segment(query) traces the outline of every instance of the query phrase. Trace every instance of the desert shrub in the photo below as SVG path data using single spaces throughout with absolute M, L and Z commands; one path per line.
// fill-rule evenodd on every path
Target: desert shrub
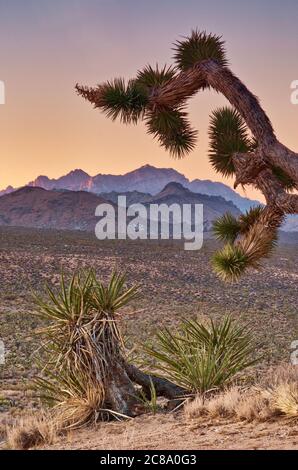
M 6 440 L 9 448 L 15 450 L 26 450 L 44 444 L 52 444 L 59 432 L 59 428 L 58 424 L 50 414 L 43 412 L 36 415 L 32 415 L 24 417 L 12 425 L 7 427 L 6 434 Z
M 105 402 L 106 396 L 106 382 L 113 364 L 120 360 L 123 347 L 122 339 L 117 322 L 117 312 L 137 296 L 137 287 L 127 288 L 125 284 L 125 277 L 114 272 L 106 286 L 97 279 L 93 271 L 85 273 L 75 273 L 67 285 L 62 274 L 59 291 L 55 292 L 47 285 L 46 290 L 46 298 L 36 297 L 38 308 L 37 314 L 48 321 L 48 325 L 40 331 L 44 341 L 42 359 L 38 362 L 43 373 L 34 381 L 41 397 L 60 411 L 60 420 L 64 425 L 77 427 L 91 422 L 97 419 Z
M 250 329 L 246 326 L 240 326 L 228 316 L 219 323 L 210 322 L 207 326 L 195 320 L 184 320 L 178 331 L 172 332 L 166 328 L 158 332 L 156 344 L 152 345 L 144 345 L 144 351 L 155 360 L 155 366 L 158 370 L 159 375 L 164 376 L 191 393 L 203 393 L 220 388 L 228 383 L 239 373 L 256 362 L 252 357 L 255 347 Z
M 285 364 L 274 368 L 262 377 L 260 382 L 254 386 L 249 388 L 245 387 L 233 386 L 224 390 L 219 393 L 206 398 L 201 395 L 197 395 L 194 399 L 188 399 L 185 404 L 184 408 L 184 412 L 187 419 L 218 418 L 231 418 L 238 420 L 250 422 L 255 421 L 266 421 L 274 417 L 281 416 L 291 418 L 298 418 L 298 372 L 297 367 Z
M 270 406 L 269 400 L 262 391 L 255 388 L 249 390 L 234 386 L 223 391 L 204 400 L 201 395 L 196 396 L 194 400 L 189 400 L 184 407 L 184 412 L 187 419 L 212 418 L 210 419 L 219 418 L 232 419 L 250 422 L 255 421 L 263 421 L 270 418 L 276 414 L 276 410 Z
M 298 382 L 294 382 L 290 383 L 285 383 L 281 384 L 274 388 L 267 390 L 267 396 L 271 403 L 271 405 L 283 414 L 290 417 L 298 417 Z

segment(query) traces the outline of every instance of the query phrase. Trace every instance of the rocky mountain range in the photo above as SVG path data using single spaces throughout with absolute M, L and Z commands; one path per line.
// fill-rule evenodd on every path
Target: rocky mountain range
M 108 193 L 103 197 L 87 191 L 57 190 L 48 190 L 38 187 L 28 186 L 2 196 L 0 200 L 0 225 L 45 228 L 49 229 L 94 231 L 96 224 L 99 220 L 95 215 L 95 210 L 98 205 L 104 203 L 112 203 L 116 210 L 119 193 Z M 162 191 L 153 196 L 142 192 L 120 193 L 127 196 L 127 205 L 141 201 L 146 208 L 151 204 L 165 204 L 169 205 L 177 203 L 180 207 L 184 204 L 203 204 L 204 210 L 204 229 L 209 232 L 213 221 L 228 211 L 237 216 L 241 211 L 232 203 L 227 201 L 222 197 L 197 194 L 184 187 L 179 183 L 169 183 Z
M 101 203 L 107 202 L 103 198 L 94 194 L 82 191 L 62 191 L 46 190 L 42 188 L 34 187 L 25 187 L 0 197 L 0 225 L 5 226 L 15 226 L 57 229 L 82 230 L 89 231 L 93 230 L 98 220 L 95 216 L 95 208 Z
M 25 187 L 40 188 L 54 192 L 58 190 L 67 191 L 90 193 L 94 195 L 100 195 L 103 199 L 116 200 L 119 193 L 127 195 L 127 203 L 144 202 L 151 197 L 157 195 L 171 182 L 178 183 L 188 190 L 192 193 L 223 198 L 224 200 L 233 203 L 242 213 L 260 202 L 252 200 L 241 196 L 235 191 L 223 183 L 197 179 L 190 180 L 176 170 L 169 168 L 157 168 L 150 165 L 146 165 L 123 175 L 100 174 L 92 176 L 80 169 L 76 169 L 65 175 L 56 179 L 51 179 L 46 176 L 39 176 L 35 180 L 28 183 Z M 298 216 L 293 215 L 287 218 L 283 228 L 286 231 L 298 231 Z M 0 191 L 0 197 L 16 192 L 17 188 L 9 186 L 4 190 Z
M 136 191 L 153 195 L 159 193 L 169 182 L 176 182 L 191 190 L 192 192 L 214 196 L 220 196 L 228 201 L 232 201 L 241 211 L 245 211 L 250 207 L 258 202 L 243 197 L 226 185 L 222 183 L 196 179 L 191 181 L 182 174 L 175 170 L 170 168 L 157 168 L 150 165 L 146 165 L 123 175 L 111 175 L 99 174 L 95 176 L 91 176 L 82 170 L 78 169 L 72 171 L 66 175 L 56 179 L 51 179 L 46 176 L 39 176 L 33 181 L 29 182 L 27 186 L 40 187 L 47 190 L 60 189 L 65 189 L 75 191 L 85 191 L 97 194 L 113 192 L 114 191 L 118 193 Z M 4 190 L 0 191 L 0 196 L 12 192 L 16 189 L 10 186 Z

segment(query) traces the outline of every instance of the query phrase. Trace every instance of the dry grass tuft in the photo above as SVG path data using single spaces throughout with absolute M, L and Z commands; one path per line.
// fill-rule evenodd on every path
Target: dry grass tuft
M 206 417 L 213 418 L 232 418 L 239 420 L 250 422 L 255 421 L 268 421 L 277 415 L 298 418 L 298 368 L 290 365 L 283 365 L 271 371 L 263 380 L 260 386 L 249 389 L 242 389 L 236 386 L 226 390 L 218 395 L 214 395 L 209 398 L 204 400 L 200 395 L 193 400 L 186 403 L 184 409 L 185 415 L 187 419 L 193 419 Z
M 55 419 L 47 413 L 44 412 L 37 415 L 31 415 L 22 419 L 6 429 L 6 440 L 9 449 L 16 450 L 26 450 L 45 444 L 53 444 L 59 432 L 59 427 Z
M 238 403 L 235 407 L 235 417 L 240 420 L 249 422 L 258 421 L 266 421 L 273 417 L 276 413 L 275 410 L 270 408 L 269 402 L 266 398 L 261 390 L 256 390 L 246 395 L 244 394 L 241 398 Z
M 285 383 L 280 385 L 276 388 L 268 391 L 267 392 L 268 397 L 274 407 L 279 411 L 287 416 L 292 417 L 298 417 L 298 383 L 291 382 L 293 383 Z

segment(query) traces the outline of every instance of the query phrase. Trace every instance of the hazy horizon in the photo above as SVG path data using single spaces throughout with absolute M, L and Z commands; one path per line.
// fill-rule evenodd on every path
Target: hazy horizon
M 232 182 L 215 173 L 208 161 L 208 116 L 213 109 L 226 103 L 224 98 L 212 91 L 198 94 L 190 103 L 191 122 L 199 131 L 197 148 L 182 161 L 173 160 L 146 132 L 144 125 L 128 126 L 112 122 L 75 94 L 74 86 L 77 82 L 88 85 L 93 85 L 116 76 L 133 77 L 140 68 L 149 63 L 171 64 L 172 42 L 197 27 L 223 36 L 226 41 L 227 55 L 232 69 L 260 99 L 273 124 L 278 138 L 291 149 L 298 148 L 297 120 L 298 107 L 290 103 L 290 83 L 297 78 L 298 10 L 295 0 L 264 0 L 261 5 L 257 0 L 240 4 L 235 0 L 211 0 L 207 3 L 200 0 L 146 2 L 129 0 L 45 0 L 41 2 L 34 0 L 14 0 L 7 2 L 0 0 L 0 41 L 3 46 L 0 50 L 0 78 L 6 85 L 6 104 L 0 106 L 0 119 L 1 131 L 0 150 L 2 158 L 0 188 L 10 185 L 17 187 L 23 186 L 40 175 L 56 178 L 76 168 L 81 168 L 89 174 L 123 174 L 147 164 L 162 168 L 174 168 L 190 179 L 208 179 L 232 186 Z M 246 196 L 262 199 L 258 192 L 247 186 Z
M 66 173 L 64 174 L 57 175 L 57 177 L 50 178 L 47 174 L 41 174 L 37 175 L 25 184 L 17 187 L 13 187 L 13 189 L 19 189 L 26 186 L 30 183 L 34 182 L 37 178 L 42 177 L 47 177 L 51 180 L 55 180 L 60 178 L 66 176 L 72 172 L 81 171 L 88 174 L 92 178 L 93 178 L 99 175 L 106 176 L 123 176 L 129 173 L 139 170 L 144 167 L 148 166 L 152 167 L 156 169 L 174 170 L 178 172 L 185 177 L 191 182 L 195 180 L 208 181 L 215 183 L 222 183 L 228 186 L 227 182 L 219 179 L 202 178 L 190 177 L 186 176 L 182 171 L 177 170 L 171 166 L 167 167 L 163 167 L 155 165 L 152 165 L 147 163 L 133 169 L 129 171 L 122 172 L 106 173 L 96 172 L 98 173 L 91 174 L 82 168 L 74 168 Z M 237 191 L 232 188 L 236 193 L 240 194 L 245 197 L 249 197 L 247 193 Z M 5 188 L 0 188 L 0 191 L 6 189 L 12 185 L 9 185 Z

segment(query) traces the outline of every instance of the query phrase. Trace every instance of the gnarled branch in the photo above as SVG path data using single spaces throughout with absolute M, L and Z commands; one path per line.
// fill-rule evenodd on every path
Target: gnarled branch
M 125 368 L 130 380 L 142 386 L 146 394 L 150 397 L 150 388 L 152 383 L 155 388 L 156 392 L 158 396 L 163 396 L 169 399 L 177 399 L 182 398 L 189 394 L 186 390 L 174 384 L 167 379 L 161 378 L 151 375 L 146 374 L 132 364 L 126 364 Z
M 181 71 L 177 73 L 172 72 L 167 80 L 160 80 L 160 71 L 150 69 L 150 79 L 152 83 L 152 72 L 156 79 L 154 86 L 139 89 L 138 78 L 132 82 L 134 85 L 126 90 L 115 82 L 114 87 L 110 83 L 93 89 L 77 86 L 78 93 L 104 111 L 110 110 L 113 117 L 122 111 L 129 116 L 133 110 L 135 116 L 143 118 L 151 123 L 154 116 L 159 118 L 150 131 L 159 138 L 159 142 L 176 156 L 182 156 L 194 147 L 194 132 L 185 125 L 185 105 L 187 100 L 200 90 L 211 88 L 220 93 L 227 99 L 239 115 L 239 119 L 234 120 L 233 136 L 229 136 L 229 117 L 224 122 L 228 145 L 233 147 L 232 151 L 228 150 L 228 155 L 223 149 L 221 132 L 217 132 L 214 143 L 219 145 L 215 151 L 216 159 L 221 161 L 216 169 L 224 174 L 236 173 L 235 186 L 251 184 L 263 193 L 268 207 L 262 214 L 259 220 L 254 220 L 251 229 L 242 235 L 241 242 L 237 242 L 241 250 L 236 253 L 229 247 L 218 265 L 238 259 L 243 263 L 249 259 L 256 259 L 255 255 L 251 256 L 251 245 L 254 244 L 254 253 L 264 257 L 269 252 L 270 242 L 275 239 L 277 230 L 286 214 L 298 213 L 298 195 L 287 193 L 288 188 L 298 187 L 298 154 L 290 150 L 277 140 L 270 120 L 260 104 L 259 100 L 227 66 L 223 43 L 219 37 L 215 35 L 193 31 L 191 36 L 176 44 L 176 63 Z M 244 136 L 241 119 L 249 129 L 253 138 Z M 177 117 L 183 109 L 183 120 Z M 244 255 L 244 248 L 247 252 L 247 259 Z M 143 82 L 146 72 L 142 72 Z M 234 170 L 230 163 L 232 158 Z M 225 166 L 225 158 L 229 166 Z

